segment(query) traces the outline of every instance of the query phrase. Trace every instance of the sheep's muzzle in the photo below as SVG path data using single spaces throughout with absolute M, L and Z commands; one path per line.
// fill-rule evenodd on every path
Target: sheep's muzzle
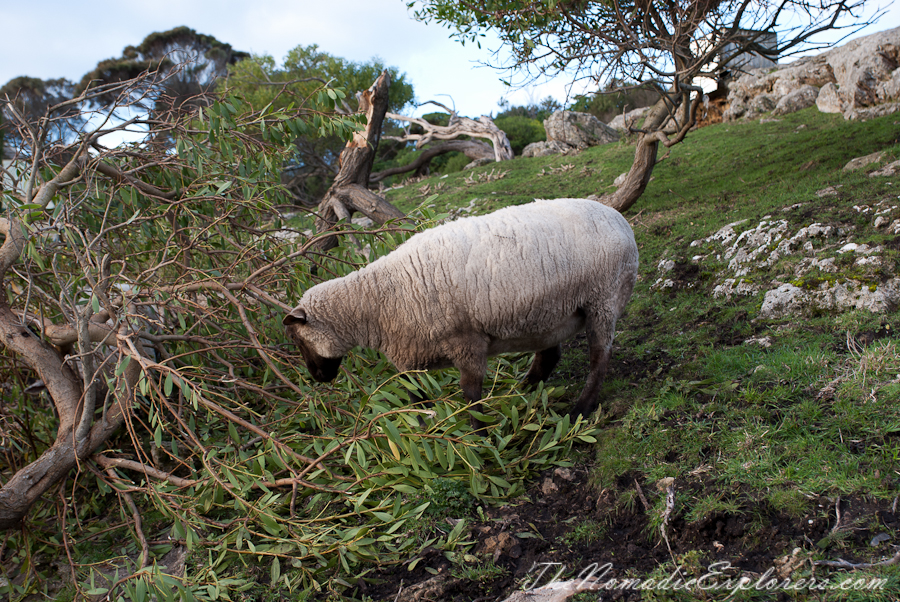
M 308 370 L 314 379 L 319 382 L 331 382 L 336 378 L 343 358 L 331 358 L 317 357 L 314 359 L 304 354 Z

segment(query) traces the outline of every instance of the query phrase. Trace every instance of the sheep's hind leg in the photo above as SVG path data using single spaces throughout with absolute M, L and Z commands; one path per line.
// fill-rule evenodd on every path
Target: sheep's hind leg
M 536 352 L 529 371 L 524 380 L 525 384 L 529 386 L 534 386 L 542 381 L 546 381 L 558 363 L 561 357 L 561 345 L 557 344 L 556 346 Z
M 579 415 L 587 418 L 596 410 L 599 404 L 599 394 L 607 372 L 615 330 L 615 319 L 605 319 L 601 314 L 589 317 L 587 329 L 590 361 L 589 371 L 584 388 L 578 399 L 572 407 L 570 414 L 573 418 Z

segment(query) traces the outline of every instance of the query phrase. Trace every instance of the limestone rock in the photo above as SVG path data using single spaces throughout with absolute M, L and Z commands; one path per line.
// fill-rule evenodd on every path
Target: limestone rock
M 885 313 L 894 309 L 900 302 L 900 278 L 895 278 L 874 287 L 858 281 L 850 280 L 845 282 L 823 283 L 816 289 L 807 291 L 791 284 L 784 284 L 766 293 L 760 312 L 759 318 L 778 318 L 788 315 L 801 314 L 808 310 L 828 310 L 861 309 L 876 313 Z
M 675 262 L 672 260 L 668 260 L 664 259 L 659 262 L 658 267 L 658 271 L 663 272 L 668 272 L 675 268 Z
M 890 102 L 874 106 L 855 109 L 848 109 L 844 115 L 847 119 L 863 121 L 895 113 L 900 111 L 900 102 Z
M 625 132 L 627 131 L 626 123 L 630 124 L 633 127 L 640 127 L 642 119 L 649 111 L 652 107 L 643 107 L 628 112 L 625 114 L 620 114 L 611 120 L 608 125 L 615 130 Z
M 566 154 L 575 150 L 575 147 L 569 145 L 559 141 L 554 140 L 552 141 L 543 141 L 531 143 L 524 148 L 522 154 L 523 157 L 540 157 L 561 154 Z
M 885 98 L 900 98 L 900 68 L 893 70 L 890 78 L 880 83 L 876 92 L 878 97 Z
M 868 175 L 871 177 L 891 177 L 900 174 L 900 160 L 888 164 L 880 169 L 873 172 Z
M 729 300 L 734 296 L 751 296 L 760 291 L 759 286 L 742 279 L 727 278 L 720 284 L 715 287 L 712 294 L 714 298 L 722 298 Z
M 885 153 L 883 152 L 876 152 L 865 156 L 856 158 L 851 160 L 843 167 L 843 171 L 853 171 L 862 169 L 874 163 L 879 163 L 884 159 Z
M 732 121 L 741 117 L 752 118 L 759 113 L 774 109 L 780 99 L 807 85 L 819 88 L 834 80 L 830 67 L 821 56 L 806 58 L 772 69 L 760 69 L 752 70 L 730 83 L 728 96 L 729 106 L 722 118 L 726 121 Z M 767 95 L 762 99 L 757 98 L 762 95 Z
M 892 83 L 899 77 L 895 72 L 900 61 L 900 27 L 853 40 L 822 55 L 831 68 L 841 96 L 849 109 L 871 106 L 895 99 L 897 95 L 896 85 Z
M 809 85 L 802 85 L 802 86 L 781 97 L 778 101 L 773 113 L 775 115 L 782 115 L 795 112 L 809 107 L 814 105 L 819 94 L 819 88 Z
M 835 197 L 839 195 L 839 192 L 835 186 L 830 186 L 823 189 L 816 191 L 815 195 L 819 198 Z
M 765 113 L 771 111 L 777 107 L 778 100 L 774 95 L 766 93 L 761 93 L 751 100 L 748 106 L 748 112 L 753 113 Z
M 548 142 L 555 141 L 561 142 L 580 149 L 584 149 L 593 146 L 614 142 L 618 140 L 620 136 L 618 132 L 600 121 L 591 114 L 568 111 L 559 111 L 554 113 L 548 118 L 544 122 Z
M 844 109 L 844 103 L 840 96 L 834 83 L 828 82 L 820 89 L 817 97 L 815 103 L 819 111 L 825 113 L 843 113 Z
M 900 96 L 900 27 L 854 40 L 814 57 L 807 57 L 775 68 L 751 70 L 730 84 L 728 98 L 729 106 L 722 118 L 727 121 L 743 118 L 753 118 L 774 100 L 778 104 L 776 115 L 807 107 L 812 93 L 806 86 L 819 88 L 818 94 L 812 98 L 820 111 L 831 113 L 841 112 L 846 119 L 867 119 L 900 111 L 900 103 L 895 102 Z
M 774 342 L 774 339 L 770 336 L 765 336 L 763 337 L 752 337 L 744 341 L 743 344 L 748 345 L 758 345 L 764 348 L 770 348 Z

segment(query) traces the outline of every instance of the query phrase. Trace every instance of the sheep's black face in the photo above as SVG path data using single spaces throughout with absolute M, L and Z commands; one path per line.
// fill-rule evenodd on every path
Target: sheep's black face
M 307 324 L 305 313 L 296 310 L 283 319 L 288 336 L 298 347 L 312 377 L 319 382 L 331 382 L 336 378 L 343 357 L 331 358 L 324 357 L 315 352 L 309 342 L 303 337 L 301 329 Z

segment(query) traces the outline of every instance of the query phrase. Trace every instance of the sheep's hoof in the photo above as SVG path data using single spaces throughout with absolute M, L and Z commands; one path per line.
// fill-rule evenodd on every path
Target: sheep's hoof
M 573 422 L 580 416 L 586 421 L 590 419 L 591 415 L 599 408 L 599 403 L 584 403 L 579 401 L 570 409 L 569 416 Z

